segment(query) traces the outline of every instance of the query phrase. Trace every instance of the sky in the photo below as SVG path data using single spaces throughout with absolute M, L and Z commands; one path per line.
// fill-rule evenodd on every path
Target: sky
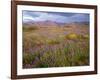
M 24 10 L 23 13 L 23 22 L 31 22 L 29 21 L 33 22 L 46 21 L 51 21 L 59 23 L 65 23 L 78 22 L 89 22 L 89 14 L 83 13 L 75 13 L 61 12 L 47 12 L 33 11 L 28 11 Z

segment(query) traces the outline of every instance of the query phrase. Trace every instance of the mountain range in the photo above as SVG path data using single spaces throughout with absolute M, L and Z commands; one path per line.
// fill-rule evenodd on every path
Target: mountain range
M 44 21 L 32 22 L 31 21 L 26 23 L 23 22 L 23 25 L 30 26 L 34 26 L 32 25 L 39 27 L 51 27 L 55 26 L 60 27 L 68 25 L 72 26 L 70 25 L 79 25 L 77 26 L 82 25 L 89 25 L 89 22 L 77 22 L 65 23 L 60 23 L 52 21 Z

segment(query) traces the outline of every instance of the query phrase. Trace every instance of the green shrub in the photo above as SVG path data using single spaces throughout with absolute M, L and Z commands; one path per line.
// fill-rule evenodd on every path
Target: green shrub
M 33 60 L 34 61 L 35 60 L 35 56 L 34 55 L 29 53 L 25 53 L 23 56 L 23 64 L 31 64 Z
M 55 67 L 68 66 L 70 65 L 68 61 L 67 60 L 66 55 L 61 51 L 63 50 L 60 49 L 56 50 L 56 51 L 52 53 L 52 50 L 50 53 L 50 51 L 46 53 L 41 57 L 41 61 L 42 63 L 47 65 L 46 68 L 47 66 L 50 67 Z
M 25 54 L 24 57 L 24 61 L 23 59 L 24 64 L 30 64 L 32 68 L 33 67 L 34 69 L 34 67 L 38 68 L 51 67 L 60 67 L 71 66 L 75 66 L 88 65 L 89 63 L 89 45 L 87 41 L 86 39 L 85 42 L 86 40 L 85 44 L 81 44 L 83 43 L 79 41 L 80 42 L 73 42 L 75 41 L 67 42 L 63 44 L 58 45 L 58 47 L 54 49 L 55 48 L 50 48 L 53 47 L 53 44 L 51 47 L 47 46 L 46 48 L 47 48 L 46 50 L 44 46 L 44 48 L 42 48 L 32 54 L 31 53 L 29 54 Z M 32 62 L 35 61 L 35 62 L 33 65 Z M 38 60 L 35 59 L 37 58 Z
M 65 35 L 66 39 L 77 39 L 78 37 L 78 35 L 73 33 L 69 33 L 71 34 L 67 34 L 66 37 Z
M 52 45 L 57 44 L 61 43 L 60 42 L 59 40 L 55 39 L 56 40 L 48 39 L 46 41 L 47 43 Z
M 89 35 L 76 34 L 72 33 L 71 34 L 67 34 L 65 37 L 67 38 L 65 39 L 75 40 L 88 39 L 89 39 Z
M 27 32 L 39 29 L 35 26 L 23 26 L 23 31 Z

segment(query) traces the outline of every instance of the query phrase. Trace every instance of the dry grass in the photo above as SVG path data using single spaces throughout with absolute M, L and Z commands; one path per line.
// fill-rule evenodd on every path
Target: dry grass
M 34 68 L 51 67 L 61 67 L 70 66 L 74 66 L 89 65 L 89 40 L 88 29 L 86 28 L 78 29 L 73 31 L 73 28 L 61 27 L 46 27 L 48 28 L 41 27 L 37 27 L 34 29 L 28 29 L 28 26 L 26 30 L 23 30 L 23 68 Z

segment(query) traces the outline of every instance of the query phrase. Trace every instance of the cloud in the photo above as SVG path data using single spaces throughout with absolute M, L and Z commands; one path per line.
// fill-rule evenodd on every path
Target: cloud
M 50 12 L 41 12 L 27 11 L 23 11 L 23 20 L 24 22 L 33 21 L 47 21 L 47 20 L 56 22 L 65 23 L 69 22 L 82 21 L 88 21 L 89 19 L 89 15 L 76 13 L 64 13 Z
M 74 21 L 81 21 L 79 22 L 85 21 L 89 21 L 89 14 L 84 14 L 80 13 L 82 14 L 75 14 L 75 15 L 70 17 L 71 20 Z
M 42 12 L 33 12 L 33 16 L 31 11 L 31 15 L 30 12 L 26 14 L 26 13 L 27 12 L 23 13 L 23 21 L 25 21 L 25 22 L 29 20 L 30 21 L 47 21 L 47 20 L 60 22 L 64 22 L 67 18 L 67 17 L 59 15 L 53 14 L 54 13 Z

